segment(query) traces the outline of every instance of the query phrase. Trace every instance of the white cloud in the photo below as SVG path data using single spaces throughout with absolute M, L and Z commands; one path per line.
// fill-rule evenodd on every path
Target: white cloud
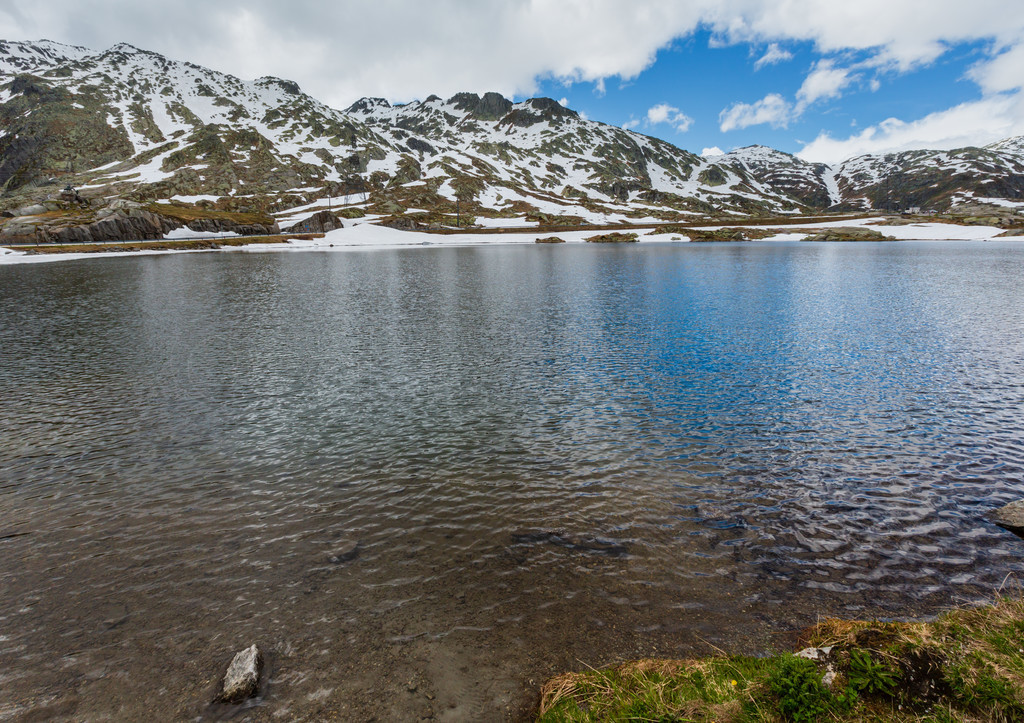
M 760 124 L 768 124 L 775 128 L 785 128 L 793 117 L 794 107 L 778 94 L 769 94 L 762 99 L 752 104 L 736 103 L 722 111 L 719 116 L 720 131 L 725 132 Z
M 649 108 L 647 115 L 647 121 L 653 125 L 667 123 L 673 126 L 677 132 L 684 133 L 692 126 L 693 119 L 683 113 L 679 109 L 664 103 Z
M 848 69 L 835 67 L 833 61 L 829 59 L 819 60 L 804 80 L 796 95 L 796 103 L 790 103 L 778 94 L 771 94 L 752 104 L 738 102 L 723 110 L 719 115 L 720 131 L 725 132 L 760 124 L 768 124 L 775 128 L 786 128 L 788 124 L 801 116 L 809 106 L 819 100 L 839 97 L 843 89 L 856 78 Z
M 787 103 L 771 95 L 752 105 L 736 104 L 721 113 L 722 124 L 735 128 L 759 122 L 785 127 L 800 105 L 835 97 L 856 79 L 856 71 L 871 67 L 898 72 L 932 62 L 959 42 L 979 43 L 981 59 L 969 73 L 987 103 L 1021 86 L 1024 63 L 1024 4 L 1017 0 L 930 0 L 859 0 L 854 4 L 815 0 L 692 0 L 673 2 L 659 0 L 493 0 L 380 0 L 376 2 L 299 0 L 283 3 L 272 0 L 178 0 L 172 3 L 146 3 L 135 0 L 0 0 L 0 31 L 8 39 L 48 38 L 101 50 L 122 41 L 245 78 L 269 74 L 296 80 L 306 91 L 335 107 L 344 107 L 361 96 L 383 96 L 394 102 L 464 91 L 495 91 L 518 97 L 535 94 L 540 77 L 570 84 L 589 83 L 601 95 L 607 79 L 631 80 L 651 65 L 660 49 L 707 27 L 718 44 L 748 42 L 767 50 L 754 67 L 762 67 L 781 58 L 792 43 L 808 43 L 821 58 L 855 51 L 868 56 L 859 68 L 815 67 L 806 79 L 802 95 Z M 986 137 L 1005 125 L 1000 118 L 978 118 L 978 133 Z M 908 120 L 908 128 L 926 130 L 929 122 Z
M 561 106 L 566 107 L 568 106 L 568 101 L 567 97 L 563 97 L 558 100 L 558 102 Z
M 968 75 L 973 80 L 987 93 L 996 93 L 1024 88 L 1024 41 L 991 59 L 977 64 L 970 69 Z
M 632 119 L 624 123 L 623 123 L 621 127 L 626 130 L 631 130 L 638 127 L 641 122 L 639 119 Z
M 811 72 L 805 79 L 797 93 L 798 102 L 804 107 L 818 100 L 832 98 L 839 96 L 843 90 L 853 79 L 848 69 L 834 67 L 833 60 L 825 59 L 817 62 Z
M 926 6 L 915 0 L 859 0 L 855 3 L 823 2 L 819 0 L 790 0 L 781 3 L 773 0 L 723 0 L 703 12 L 703 20 L 732 42 L 799 41 L 813 42 L 820 53 L 828 53 L 847 50 L 866 50 L 877 54 L 879 60 L 903 69 L 935 60 L 953 43 L 992 38 L 1004 43 L 1020 38 L 1024 33 L 1024 5 L 1004 0 L 973 0 L 969 4 L 958 0 L 931 0 Z
M 706 158 L 710 157 L 723 155 L 724 151 L 720 148 L 715 146 L 705 148 L 701 151 L 700 156 Z
M 759 70 L 766 65 L 771 65 L 790 60 L 794 57 L 791 52 L 781 48 L 777 43 L 771 43 L 762 57 L 757 60 L 754 65 L 755 70 Z
M 796 154 L 805 160 L 833 164 L 858 155 L 869 153 L 885 153 L 916 149 L 950 149 L 973 145 L 982 145 L 1016 135 L 1024 135 L 1024 93 L 1003 94 L 973 102 L 964 103 L 913 121 L 891 118 L 844 139 L 837 139 L 824 132 Z
M 721 41 L 767 43 L 766 63 L 773 43 L 810 42 L 823 54 L 853 49 L 873 52 L 879 61 L 903 68 L 934 60 L 952 43 L 993 38 L 995 47 L 1009 47 L 1024 38 L 1024 4 L 1003 0 L 931 0 L 925 9 L 918 0 L 858 0 L 857 4 L 808 0 L 692 0 L 674 3 L 661 0 L 517 0 L 435 0 L 429 3 L 404 0 L 326 3 L 316 0 L 294 0 L 288 4 L 269 0 L 179 0 L 173 3 L 141 3 L 134 0 L 3 0 L 0 4 L 0 26 L 8 39 L 46 38 L 102 49 L 123 41 L 247 78 L 270 74 L 296 79 L 307 91 L 335 106 L 368 94 L 399 101 L 452 92 L 497 90 L 509 96 L 533 94 L 539 77 L 593 84 L 600 95 L 604 78 L 632 79 L 654 62 L 657 51 L 705 26 Z

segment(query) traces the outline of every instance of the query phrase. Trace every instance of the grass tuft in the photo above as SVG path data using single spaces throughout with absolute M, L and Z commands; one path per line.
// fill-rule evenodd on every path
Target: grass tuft
M 931 622 L 887 622 L 826 619 L 804 633 L 803 642 L 819 649 L 818 661 L 787 654 L 761 658 L 725 656 L 691 660 L 640 660 L 605 669 L 563 674 L 543 685 L 538 720 L 544 723 L 582 723 L 586 721 L 664 721 L 703 723 L 773 723 L 823 721 L 926 723 L 1024 723 L 1024 597 L 1002 597 L 986 607 L 954 609 Z

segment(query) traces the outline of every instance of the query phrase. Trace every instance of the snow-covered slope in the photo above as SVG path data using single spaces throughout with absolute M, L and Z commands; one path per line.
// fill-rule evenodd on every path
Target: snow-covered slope
M 837 168 L 836 177 L 841 194 L 847 204 L 865 208 L 898 209 L 913 207 L 945 208 L 965 194 L 1021 200 L 1024 195 L 1024 138 L 1011 138 L 984 148 L 967 148 L 948 151 L 909 151 L 895 154 L 859 156 L 845 161 Z
M 380 99 L 362 99 L 344 111 L 325 106 L 290 81 L 269 77 L 248 81 L 122 44 L 101 52 L 45 41 L 28 43 L 0 41 L 0 207 L 14 206 L 70 181 L 86 196 L 126 197 L 139 201 L 178 198 L 218 203 L 219 208 L 273 210 L 308 206 L 322 198 L 362 196 L 368 210 L 383 215 L 450 213 L 457 207 L 473 216 L 599 221 L 645 218 L 676 219 L 697 213 L 760 214 L 861 206 L 949 204 L 957 191 L 1018 200 L 1024 187 L 1022 139 L 1010 139 L 983 149 L 860 157 L 830 169 L 759 145 L 704 159 L 663 141 L 587 119 L 546 97 L 515 103 L 497 94 L 460 94 L 397 106 Z

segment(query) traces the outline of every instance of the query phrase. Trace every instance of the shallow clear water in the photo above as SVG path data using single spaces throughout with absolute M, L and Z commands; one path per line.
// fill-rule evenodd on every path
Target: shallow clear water
M 821 614 L 908 616 L 990 596 L 1010 573 L 1021 575 L 1024 542 L 983 520 L 984 512 L 1024 494 L 1024 246 L 1011 243 L 907 243 L 899 244 L 759 244 L 523 247 L 175 255 L 0 267 L 0 718 L 132 719 L 156 710 L 178 719 L 223 717 L 231 712 L 208 704 L 231 653 L 256 641 L 268 651 L 267 691 L 245 714 L 258 719 L 496 719 L 528 716 L 537 683 L 554 672 L 644 655 L 683 656 L 727 649 L 767 650 Z

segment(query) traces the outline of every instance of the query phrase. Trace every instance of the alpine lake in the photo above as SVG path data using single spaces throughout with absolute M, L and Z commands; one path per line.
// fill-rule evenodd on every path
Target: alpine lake
M 971 242 L 536 245 L 159 255 L 0 266 L 0 720 L 529 720 L 542 682 L 552 674 L 631 659 L 779 650 L 821 616 L 925 618 L 951 606 L 989 600 L 1024 574 L 1024 541 L 986 521 L 986 512 L 1024 495 L 1024 244 Z M 232 654 L 255 642 L 267 658 L 260 694 L 239 707 L 212 702 Z

